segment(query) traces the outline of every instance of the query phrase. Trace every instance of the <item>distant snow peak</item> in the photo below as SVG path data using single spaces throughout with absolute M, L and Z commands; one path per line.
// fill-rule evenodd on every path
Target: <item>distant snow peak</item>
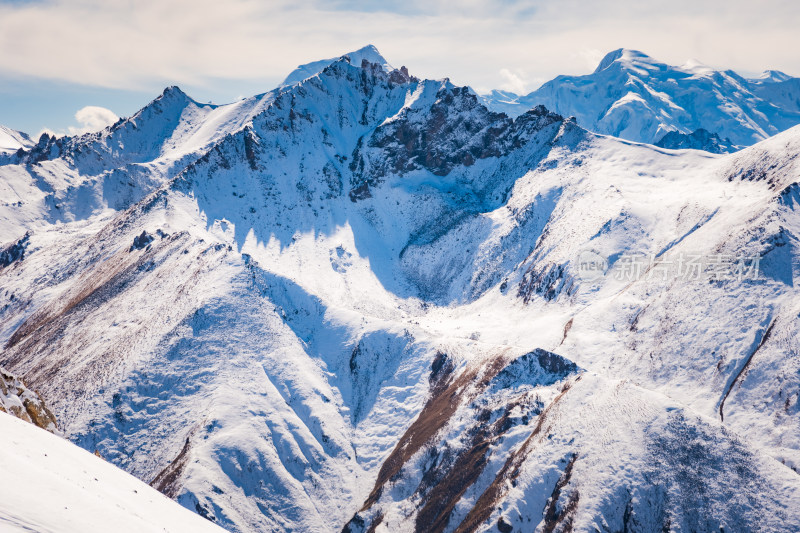
M 748 81 L 759 84 L 770 83 L 778 83 L 790 80 L 792 77 L 787 74 L 780 71 L 774 70 L 765 70 L 760 76 L 756 78 L 752 78 L 748 79 Z
M 334 62 L 344 59 L 353 65 L 359 67 L 366 61 L 371 64 L 378 64 L 383 71 L 388 73 L 395 70 L 381 54 L 374 45 L 370 44 L 357 50 L 332 58 L 320 60 L 305 64 L 299 66 L 287 76 L 281 84 L 281 86 L 293 85 L 311 77 L 319 73 Z
M 713 68 L 694 58 L 691 58 L 682 65 L 679 68 L 687 72 L 689 72 L 695 75 L 711 75 L 716 72 Z
M 162 92 L 161 97 L 167 99 L 181 99 L 192 100 L 180 87 L 173 85 L 165 88 Z
M 601 60 L 594 72 L 597 73 L 604 71 L 616 63 L 624 67 L 639 66 L 636 64 L 651 64 L 656 63 L 654 59 L 640 51 L 630 49 L 620 48 L 609 53 Z
M 380 65 L 384 71 L 389 72 L 395 70 L 380 53 L 375 46 L 370 44 L 358 50 L 343 55 L 350 59 L 351 63 L 357 66 L 363 63 L 364 59 L 370 63 Z

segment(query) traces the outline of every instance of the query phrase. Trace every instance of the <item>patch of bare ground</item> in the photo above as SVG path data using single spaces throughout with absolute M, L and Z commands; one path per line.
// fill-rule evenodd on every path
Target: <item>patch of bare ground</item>
M 574 317 L 573 317 L 569 319 L 569 320 L 565 325 L 563 330 L 563 334 L 560 344 L 559 342 L 559 346 L 563 344 L 564 343 L 571 328 L 572 328 Z

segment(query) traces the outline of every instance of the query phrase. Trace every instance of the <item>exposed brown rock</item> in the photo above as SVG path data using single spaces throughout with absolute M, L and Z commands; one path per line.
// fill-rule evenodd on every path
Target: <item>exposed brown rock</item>
M 170 498 L 175 498 L 178 494 L 181 488 L 179 481 L 181 475 L 188 461 L 190 448 L 190 440 L 187 436 L 184 446 L 174 460 L 161 471 L 153 480 L 150 485 Z
M 529 389 L 520 389 L 519 394 L 504 404 L 498 417 L 495 408 L 471 404 L 488 390 L 513 390 L 516 383 L 542 373 L 545 382 L 553 383 L 578 370 L 577 366 L 557 355 L 543 350 L 535 350 L 512 359 L 501 354 L 482 363 L 469 366 L 455 377 L 453 364 L 443 352 L 438 352 L 433 361 L 429 380 L 431 387 L 429 400 L 382 466 L 374 487 L 362 508 L 345 527 L 345 531 L 364 530 L 368 523 L 376 524 L 367 517 L 381 511 L 373 508 L 379 501 L 386 485 L 396 480 L 405 466 L 424 446 L 428 446 L 432 466 L 425 470 L 413 499 L 420 502 L 415 521 L 416 532 L 441 532 L 452 528 L 451 519 L 454 510 L 468 489 L 478 481 L 488 463 L 492 448 L 515 424 L 512 412 L 532 401 L 533 397 Z M 485 517 L 474 509 L 456 531 L 472 531 L 490 515 L 505 486 L 505 481 L 516 478 L 533 440 L 542 430 L 551 408 L 569 389 L 568 382 L 550 406 L 539 414 L 538 422 L 531 435 L 506 463 L 497 478 L 478 502 L 478 509 L 486 504 Z M 445 428 L 459 408 L 467 405 L 475 411 L 476 422 L 467 435 L 464 445 L 453 448 L 445 442 L 439 450 L 433 445 L 436 435 Z
M 563 344 L 566 339 L 569 332 L 573 324 L 574 317 L 573 317 L 569 319 L 569 320 L 564 326 L 562 339 L 559 345 Z
M 572 531 L 572 522 L 579 498 L 579 494 L 577 490 L 573 491 L 565 502 L 559 508 L 558 504 L 564 487 L 570 482 L 574 465 L 578 455 L 574 453 L 569 460 L 548 501 L 544 511 L 544 522 L 543 533 L 566 533 Z
M 57 433 L 58 429 L 56 419 L 52 412 L 48 409 L 44 401 L 38 393 L 28 388 L 21 378 L 0 368 L 0 411 L 7 413 L 46 430 Z

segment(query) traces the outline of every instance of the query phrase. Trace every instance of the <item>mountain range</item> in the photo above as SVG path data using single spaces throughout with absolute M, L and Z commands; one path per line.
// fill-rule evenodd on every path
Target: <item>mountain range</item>
M 702 129 L 729 139 L 738 147 L 748 146 L 800 124 L 800 80 L 778 71 L 765 71 L 760 78 L 748 79 L 731 70 L 716 70 L 697 61 L 690 61 L 681 66 L 670 66 L 636 50 L 620 49 L 606 54 L 592 74 L 576 76 L 559 76 L 524 96 L 505 91 L 494 91 L 482 97 L 485 104 L 491 109 L 515 116 L 538 104 L 565 116 L 574 116 L 580 125 L 592 131 L 633 141 L 654 144 L 671 131 L 686 134 Z
M 551 106 L 493 102 L 447 80 L 420 80 L 369 48 L 335 59 L 303 65 L 273 91 L 226 105 L 201 104 L 172 86 L 137 113 L 99 132 L 73 137 L 47 136 L 0 157 L 0 365 L 46 403 L 65 438 L 126 471 L 199 515 L 230 531 L 800 531 L 800 314 L 798 236 L 800 232 L 800 129 L 753 103 L 768 120 L 749 133 L 734 119 L 694 125 L 748 147 L 731 154 L 664 148 L 599 133 L 586 116 Z M 605 57 L 592 81 L 635 68 L 652 87 L 667 76 L 644 56 L 622 50 Z M 53 435 L 26 425 L 25 439 L 83 460 Z M 774 74 L 745 87 L 764 87 L 764 94 L 791 94 L 793 80 Z M 690 83 L 729 83 L 695 66 Z M 640 125 L 652 123 L 645 107 L 623 105 Z M 3 413 L 0 424 L 22 427 Z

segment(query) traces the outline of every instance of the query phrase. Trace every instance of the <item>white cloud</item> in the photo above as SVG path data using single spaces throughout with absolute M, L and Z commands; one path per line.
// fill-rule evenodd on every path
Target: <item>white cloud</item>
M 607 50 L 603 51 L 595 48 L 585 48 L 578 51 L 576 55 L 583 60 L 586 67 L 588 69 L 594 70 L 606 54 L 612 50 Z
M 526 94 L 529 83 L 525 78 L 525 75 L 523 71 L 519 69 L 512 71 L 503 67 L 499 72 L 504 81 L 504 82 L 499 85 L 499 89 L 513 92 L 519 95 Z
M 68 135 L 78 135 L 86 133 L 99 131 L 108 126 L 116 122 L 119 118 L 116 114 L 109 109 L 97 106 L 86 106 L 75 112 L 75 118 L 80 126 L 70 126 L 68 129 Z
M 402 10 L 361 0 L 273 0 L 265 3 L 252 0 L 172 0 L 168 2 L 157 0 L 52 0 L 32 3 L 0 3 L 0 49 L 15 52 L 0 55 L 0 74 L 26 75 L 115 88 L 152 88 L 171 83 L 212 86 L 220 80 L 262 80 L 268 90 L 298 64 L 354 50 L 370 42 L 376 45 L 392 64 L 405 65 L 417 76 L 438 78 L 448 76 L 456 83 L 490 88 L 514 82 L 497 71 L 500 65 L 524 82 L 520 70 L 530 74 L 530 80 L 590 72 L 595 66 L 586 65 L 590 58 L 620 47 L 636 48 L 674 65 L 695 56 L 711 66 L 752 71 L 775 68 L 800 76 L 800 55 L 796 54 L 797 28 L 800 24 L 800 3 L 793 0 L 709 0 L 675 0 L 666 4 L 638 3 L 627 0 L 496 1 L 414 0 Z

